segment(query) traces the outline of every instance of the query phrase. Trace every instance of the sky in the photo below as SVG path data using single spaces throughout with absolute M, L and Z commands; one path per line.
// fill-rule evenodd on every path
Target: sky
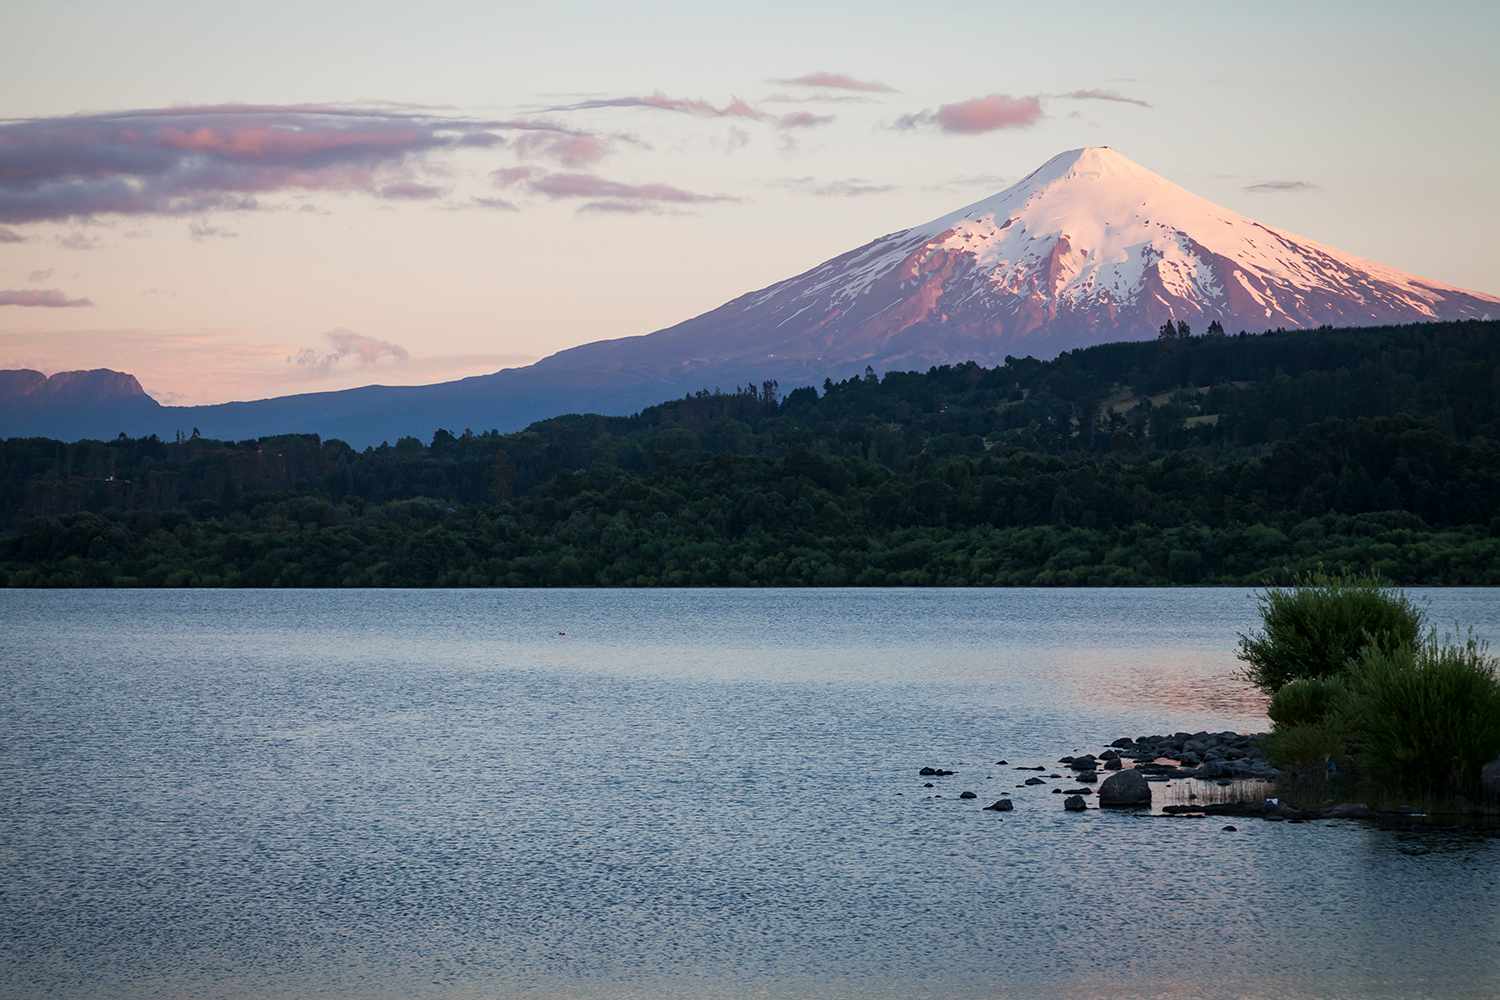
M 126 370 L 163 403 L 215 402 L 359 385 L 428 383 L 528 363 L 569 345 L 659 330 L 887 233 L 936 217 L 1002 189 L 1064 149 L 1106 144 L 1194 192 L 1251 217 L 1422 276 L 1500 294 L 1500 137 L 1500 4 L 1076 4 L 780 5 L 559 2 L 519 6 L 463 0 L 203 4 L 7 0 L 0 21 L 0 368 Z

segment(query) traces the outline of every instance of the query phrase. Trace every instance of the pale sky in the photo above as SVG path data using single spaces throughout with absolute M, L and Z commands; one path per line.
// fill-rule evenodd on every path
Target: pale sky
M 185 4 L 8 0 L 0 16 L 0 367 L 127 369 L 163 402 L 211 402 L 364 384 L 429 382 L 524 363 L 569 345 L 663 328 L 891 231 L 931 219 L 1003 188 L 1063 149 L 1106 144 L 1194 192 L 1260 220 L 1428 278 L 1499 294 L 1500 17 L 1493 4 L 1308 3 L 1101 5 L 867 3 L 856 7 L 564 2 L 509 7 L 490 2 Z

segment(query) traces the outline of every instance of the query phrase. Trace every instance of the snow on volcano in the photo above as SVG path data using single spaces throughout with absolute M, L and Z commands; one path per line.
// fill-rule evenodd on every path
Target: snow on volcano
M 1150 338 L 1167 320 L 1184 320 L 1200 331 L 1215 319 L 1231 332 L 1279 327 L 1354 326 L 1500 316 L 1500 299 L 1413 276 L 1252 220 L 1181 188 L 1106 146 L 1062 152 L 1006 190 L 920 226 L 889 234 L 807 271 L 655 334 L 587 345 L 546 358 L 538 367 L 608 366 L 762 370 L 802 367 L 844 372 L 870 363 L 878 368 L 916 367 L 971 359 L 993 364 L 1008 354 L 1054 355 L 1062 350 L 1101 342 Z

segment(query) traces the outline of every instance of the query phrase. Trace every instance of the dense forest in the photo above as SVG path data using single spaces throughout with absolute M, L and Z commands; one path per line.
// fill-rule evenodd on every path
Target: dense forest
M 0 441 L 0 581 L 13 586 L 1114 585 L 1280 582 L 1315 567 L 1369 572 L 1406 584 L 1500 584 L 1500 321 L 1165 339 L 1073 350 L 1048 363 L 1017 357 L 992 370 L 970 364 L 860 378 L 780 394 L 774 384 L 702 392 L 625 417 L 564 416 L 507 435 L 455 427 L 357 452 L 341 442 L 296 435 L 247 441 L 128 439 L 67 443 L 32 438 Z

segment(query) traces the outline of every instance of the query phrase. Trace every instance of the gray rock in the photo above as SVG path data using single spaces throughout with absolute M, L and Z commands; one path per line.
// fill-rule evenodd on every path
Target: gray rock
M 1046 783 L 1044 779 L 1037 777 L 1028 778 L 1024 783 L 1026 786 L 1032 786 L 1041 785 Z
M 1079 757 L 1075 757 L 1065 762 L 1071 770 L 1079 771 L 1092 770 L 1096 769 L 1098 758 L 1091 754 L 1086 754 Z
M 1066 798 L 1063 803 L 1066 811 L 1083 811 L 1087 809 L 1086 801 L 1080 796 L 1074 795 Z
M 1077 773 L 1074 779 L 1082 783 L 1095 783 L 1098 779 L 1096 771 L 1090 770 Z
M 1233 825 L 1226 825 L 1222 827 L 1222 832 L 1237 832 L 1237 828 Z
M 985 808 L 986 811 L 993 811 L 1002 812 L 1014 810 L 1014 806 L 1012 801 L 1008 799 L 1000 799 Z
M 1498 757 L 1481 768 L 1480 784 L 1483 794 L 1490 799 L 1500 800 L 1500 757 Z
M 1114 748 L 1118 748 L 1122 749 L 1129 748 L 1135 745 L 1136 741 L 1128 737 L 1122 737 L 1111 742 L 1110 746 Z
M 1117 757 L 1105 759 L 1103 767 L 1108 771 L 1117 771 L 1123 769 L 1123 762 Z
M 959 797 L 961 799 L 977 799 L 977 794 L 972 791 L 962 791 Z
M 1133 769 L 1116 772 L 1107 777 L 1100 787 L 1098 794 L 1100 805 L 1104 807 L 1130 807 L 1149 806 L 1151 802 L 1151 792 L 1145 776 Z

